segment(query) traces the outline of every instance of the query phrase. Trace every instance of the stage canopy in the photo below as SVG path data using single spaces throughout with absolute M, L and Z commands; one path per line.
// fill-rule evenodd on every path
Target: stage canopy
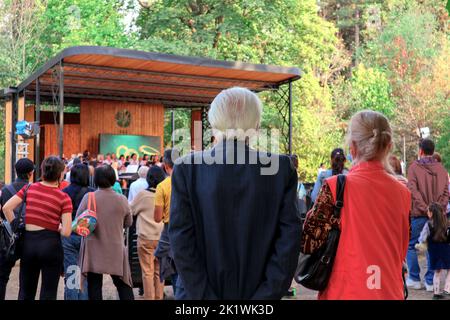
M 6 100 L 5 153 L 5 167 L 9 180 L 14 177 L 14 164 L 17 158 L 22 156 L 19 147 L 23 145 L 14 132 L 14 127 L 17 121 L 24 120 L 24 107 L 27 102 L 34 104 L 34 121 L 40 123 L 41 102 L 46 102 L 55 107 L 54 121 L 58 128 L 58 145 L 59 155 L 63 156 L 64 116 L 64 105 L 80 105 L 82 101 L 103 100 L 155 104 L 168 108 L 190 108 L 195 113 L 200 115 L 203 131 L 209 127 L 207 116 L 208 107 L 216 95 L 224 89 L 236 86 L 245 87 L 255 92 L 272 91 L 274 95 L 273 104 L 278 110 L 282 120 L 281 133 L 286 142 L 286 150 L 292 153 L 292 82 L 301 78 L 301 72 L 298 68 L 246 63 L 233 61 L 224 61 L 115 48 L 94 46 L 78 46 L 65 49 L 46 63 L 16 87 L 9 87 L 0 92 L 0 99 Z M 34 151 L 37 165 L 39 165 L 39 133 L 34 140 Z M 208 142 L 206 138 L 201 136 L 203 147 Z
M 26 92 L 26 99 L 34 100 L 36 93 L 36 83 L 39 78 L 41 101 L 51 101 L 60 85 L 64 85 L 64 97 L 66 102 L 76 102 L 84 98 L 133 101 L 140 102 L 160 103 L 172 107 L 200 107 L 209 105 L 215 96 L 223 89 L 235 86 L 245 87 L 256 92 L 272 89 L 277 89 L 282 85 L 299 79 L 301 74 L 299 68 L 274 66 L 239 62 L 214 60 L 202 58 L 190 57 L 97 46 L 79 46 L 65 49 L 30 76 L 18 86 L 18 92 Z M 63 82 L 59 82 L 58 67 L 63 67 Z

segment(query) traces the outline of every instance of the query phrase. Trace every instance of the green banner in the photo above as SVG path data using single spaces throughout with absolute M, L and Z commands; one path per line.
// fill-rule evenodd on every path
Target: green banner
M 104 154 L 111 153 L 115 153 L 118 158 L 121 154 L 126 156 L 135 153 L 139 156 L 148 155 L 160 154 L 160 137 L 156 136 L 130 135 L 120 135 L 104 134 L 100 134 L 100 153 Z

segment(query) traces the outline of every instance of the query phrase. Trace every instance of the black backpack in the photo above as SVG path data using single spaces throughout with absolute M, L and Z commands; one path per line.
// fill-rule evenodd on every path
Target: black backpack
M 31 184 L 28 184 L 25 190 L 22 204 L 14 210 L 15 218 L 10 224 L 7 220 L 0 219 L 0 256 L 9 261 L 14 261 L 20 258 L 22 236 L 25 229 L 25 218 L 26 202 L 27 192 Z M 12 185 L 7 185 L 6 187 L 13 197 L 17 192 Z

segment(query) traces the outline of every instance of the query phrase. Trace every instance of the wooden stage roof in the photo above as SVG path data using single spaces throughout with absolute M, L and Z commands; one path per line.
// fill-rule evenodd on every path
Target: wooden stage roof
M 235 86 L 242 86 L 257 92 L 267 90 L 276 89 L 281 85 L 300 79 L 301 71 L 297 68 L 214 60 L 202 58 L 189 57 L 97 46 L 79 46 L 65 49 L 30 76 L 18 86 L 17 92 L 25 92 L 27 100 L 35 99 L 36 91 L 36 81 L 39 77 L 41 100 L 51 101 L 54 94 L 58 95 L 58 81 L 54 73 L 62 62 L 64 78 L 64 102 L 76 103 L 85 98 L 157 103 L 172 107 L 201 107 L 209 105 L 213 99 L 221 90 Z

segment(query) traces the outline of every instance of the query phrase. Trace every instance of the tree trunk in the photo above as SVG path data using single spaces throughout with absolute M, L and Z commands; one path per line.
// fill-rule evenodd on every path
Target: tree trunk
M 357 8 L 355 13 L 355 17 L 354 38 L 354 43 L 355 47 L 354 52 L 357 52 L 358 48 L 359 50 L 360 42 L 360 29 L 359 25 L 360 21 L 360 13 L 358 8 Z M 358 60 L 356 55 L 355 57 L 355 65 L 359 64 L 358 63 Z

